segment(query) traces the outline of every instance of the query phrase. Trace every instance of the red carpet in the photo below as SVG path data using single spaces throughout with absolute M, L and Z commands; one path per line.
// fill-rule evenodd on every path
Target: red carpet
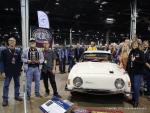
M 74 108 L 71 113 L 73 112 L 74 113 L 124 113 L 122 110 L 118 109 L 107 109 L 103 108 L 105 109 L 102 108 L 102 109 L 88 108 L 84 109 L 86 108 Z
M 123 111 L 119 110 L 90 110 L 89 109 L 90 113 L 123 113 Z

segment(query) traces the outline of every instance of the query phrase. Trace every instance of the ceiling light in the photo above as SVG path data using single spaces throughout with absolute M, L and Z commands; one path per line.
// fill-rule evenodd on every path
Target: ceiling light
M 16 30 L 18 28 L 15 27 L 12 29 Z
M 10 9 L 6 8 L 3 10 L 7 11 Z
M 14 8 L 10 8 L 10 11 L 14 11 Z
M 100 8 L 99 11 L 100 11 L 104 10 Z
M 80 33 L 81 31 L 82 30 L 77 31 Z
M 103 5 L 108 4 L 108 2 L 104 1 L 100 3 Z
M 57 5 L 59 5 L 59 2 L 54 3 Z
M 100 3 L 101 0 L 96 0 L 95 2 L 96 4 Z
M 113 18 L 106 18 L 106 23 L 109 24 L 113 24 L 115 21 L 115 19 Z
M 105 20 L 109 21 L 113 21 L 115 19 L 111 18 L 108 18 Z
M 80 14 L 77 14 L 73 17 L 76 19 L 78 19 L 80 16 Z
M 100 5 L 100 9 L 101 8 L 104 6 Z

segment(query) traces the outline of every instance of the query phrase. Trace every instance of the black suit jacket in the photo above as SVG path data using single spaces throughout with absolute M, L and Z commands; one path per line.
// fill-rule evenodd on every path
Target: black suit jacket
M 80 58 L 84 51 L 84 49 L 82 48 L 75 48 L 74 53 L 75 58 L 77 62 L 78 62 Z M 78 53 L 78 51 L 79 51 L 79 52 Z
M 7 49 L 3 50 L 2 53 L 2 60 L 4 64 L 4 70 L 7 75 L 12 74 L 16 75 L 17 74 L 18 75 L 20 73 L 22 65 L 21 58 L 21 52 L 15 49 L 15 50 L 12 54 L 9 49 L 8 47 Z M 15 58 L 15 64 L 12 64 L 12 59 Z

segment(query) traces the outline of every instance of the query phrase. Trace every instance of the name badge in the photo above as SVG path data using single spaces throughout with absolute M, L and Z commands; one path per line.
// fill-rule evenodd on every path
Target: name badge
M 47 60 L 45 60 L 44 63 L 47 64 Z
M 13 56 L 12 61 L 11 63 L 14 64 L 16 63 L 16 60 Z
M 135 57 L 139 58 L 141 56 L 138 54 L 137 53 Z

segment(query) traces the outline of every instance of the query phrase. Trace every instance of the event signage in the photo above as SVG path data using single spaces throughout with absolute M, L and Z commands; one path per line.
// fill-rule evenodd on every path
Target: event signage
M 47 14 L 45 12 L 41 11 L 37 11 L 38 17 L 38 23 L 40 28 L 44 28 L 49 29 L 50 28 L 49 24 L 49 20 Z
M 50 100 L 49 100 L 40 106 L 40 108 L 43 112 L 44 113 L 64 113 L 71 108 L 71 105 L 70 105 L 64 101 L 59 98 L 55 97 L 54 97 Z

